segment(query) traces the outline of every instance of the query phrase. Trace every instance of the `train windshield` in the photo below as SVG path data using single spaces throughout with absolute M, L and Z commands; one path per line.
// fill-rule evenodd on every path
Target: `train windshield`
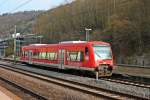
M 95 60 L 103 60 L 112 59 L 112 56 L 110 46 L 107 46 L 103 45 L 105 46 L 101 45 L 97 45 L 93 46 L 95 58 Z

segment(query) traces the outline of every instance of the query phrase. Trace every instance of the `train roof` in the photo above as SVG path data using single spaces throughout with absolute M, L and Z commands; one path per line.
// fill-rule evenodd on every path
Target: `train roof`
M 60 42 L 60 45 L 73 45 L 71 44 L 78 45 L 84 45 L 82 44 L 89 45 L 87 44 L 91 45 L 98 44 L 105 45 L 109 45 L 109 43 L 101 41 L 68 41 L 64 42 Z
M 31 44 L 28 46 L 43 46 L 48 44 Z
M 105 45 L 109 45 L 109 43 L 101 41 L 89 41 L 91 42 L 83 41 L 66 41 L 62 42 L 59 42 L 59 44 L 32 44 L 25 46 L 22 47 L 25 48 L 31 48 L 38 47 L 36 48 L 40 47 L 38 48 L 43 47 L 54 46 L 52 47 L 59 46 L 64 46 L 77 45 L 99 45 L 97 44 Z
M 64 42 L 60 42 L 58 43 L 63 44 L 74 43 L 87 43 L 87 41 L 62 41 Z

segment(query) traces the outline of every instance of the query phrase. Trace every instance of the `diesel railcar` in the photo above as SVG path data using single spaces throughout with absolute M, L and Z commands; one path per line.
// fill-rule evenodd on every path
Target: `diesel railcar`
M 111 76 L 114 68 L 113 61 L 113 55 L 112 50 L 110 44 L 105 42 L 99 41 L 93 41 L 89 42 L 85 41 L 67 41 L 65 42 L 61 42 L 57 44 L 32 44 L 27 46 L 23 46 L 22 49 L 22 53 L 21 60 L 24 62 L 31 64 L 42 65 L 56 68 L 63 69 L 71 69 L 88 70 L 96 72 L 98 72 L 99 77 L 104 76 Z

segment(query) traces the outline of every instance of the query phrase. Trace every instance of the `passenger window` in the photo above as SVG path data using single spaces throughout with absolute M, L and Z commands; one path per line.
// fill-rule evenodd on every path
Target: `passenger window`
M 50 60 L 57 60 L 57 53 L 55 52 L 47 52 L 47 58 Z
M 39 57 L 41 59 L 46 59 L 46 55 L 47 56 L 46 52 L 40 52 Z
M 28 52 L 26 50 L 25 52 L 25 57 L 29 56 L 28 55 Z
M 22 56 L 25 57 L 25 53 L 26 52 L 22 51 Z
M 39 53 L 38 52 L 34 52 L 33 54 L 33 58 L 38 59 Z
M 83 61 L 83 52 L 81 51 L 72 51 L 67 53 L 68 55 L 67 60 L 70 61 Z

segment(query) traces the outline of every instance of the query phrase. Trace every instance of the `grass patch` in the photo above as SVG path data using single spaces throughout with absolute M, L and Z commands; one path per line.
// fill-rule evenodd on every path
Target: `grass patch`
M 142 68 L 131 67 L 121 66 L 117 66 L 117 68 L 113 71 L 117 73 L 122 73 L 132 75 L 145 76 L 149 76 L 150 78 L 150 69 Z

